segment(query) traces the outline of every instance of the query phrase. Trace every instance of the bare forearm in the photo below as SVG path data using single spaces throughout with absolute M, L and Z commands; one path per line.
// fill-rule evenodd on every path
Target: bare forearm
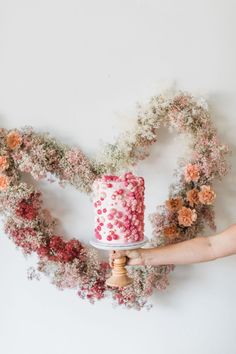
M 142 256 L 146 265 L 151 265 L 184 264 L 197 263 L 212 260 L 216 258 L 212 245 L 210 241 L 210 237 L 197 237 L 197 238 L 179 243 L 161 247 L 146 249 L 142 249 Z
M 166 246 L 155 248 L 146 249 L 142 249 L 141 253 L 141 257 L 144 264 L 149 265 L 156 265 L 179 264 L 186 264 L 204 262 L 212 260 L 218 258 L 231 255 L 236 253 L 236 224 L 233 224 L 218 234 L 206 237 L 197 237 L 193 239 L 178 243 Z

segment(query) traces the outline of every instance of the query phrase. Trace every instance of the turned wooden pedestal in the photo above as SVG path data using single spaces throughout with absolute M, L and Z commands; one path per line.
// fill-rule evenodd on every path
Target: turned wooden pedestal
M 126 259 L 127 260 L 125 256 L 122 256 L 122 257 L 115 259 L 113 263 L 112 271 L 112 275 L 106 280 L 106 284 L 109 286 L 120 287 L 124 287 L 132 283 L 133 282 L 132 278 L 131 278 L 127 275 L 127 271 L 125 267 L 126 263 Z
M 109 286 L 116 287 L 124 287 L 129 285 L 133 282 L 132 278 L 128 277 L 127 270 L 125 266 L 126 265 L 127 257 L 123 256 L 122 257 L 114 259 L 113 263 L 112 272 L 111 276 L 106 280 L 106 284 Z M 112 251 L 113 250 L 130 250 L 140 248 L 149 240 L 146 238 L 142 241 L 126 245 L 122 244 L 110 245 L 100 242 L 96 240 L 91 240 L 90 243 L 94 247 L 99 249 Z

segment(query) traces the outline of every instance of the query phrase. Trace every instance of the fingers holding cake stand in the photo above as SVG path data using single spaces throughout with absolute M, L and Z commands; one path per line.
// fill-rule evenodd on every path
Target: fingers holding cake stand
M 128 276 L 126 267 L 126 260 L 127 262 L 126 256 L 122 256 L 120 257 L 115 259 L 113 265 L 112 270 L 112 274 L 106 281 L 106 285 L 114 287 L 124 287 L 129 285 L 133 283 L 133 279 Z M 143 246 L 148 240 L 146 237 L 144 240 L 126 245 L 122 244 L 122 245 L 117 244 L 117 245 L 112 244 L 114 245 L 101 244 L 103 243 L 95 240 L 91 240 L 90 243 L 93 246 L 98 249 L 107 250 L 111 251 L 112 250 L 130 250 L 139 248 Z

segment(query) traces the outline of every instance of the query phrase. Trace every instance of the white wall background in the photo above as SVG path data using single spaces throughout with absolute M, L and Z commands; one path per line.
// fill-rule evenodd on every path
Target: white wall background
M 38 131 L 49 131 L 59 139 L 70 144 L 79 144 L 90 157 L 95 153 L 100 141 L 111 141 L 115 133 L 114 127 L 123 127 L 137 101 L 143 101 L 151 95 L 159 92 L 160 87 L 175 84 L 177 88 L 207 94 L 215 112 L 215 122 L 222 138 L 233 149 L 232 162 L 232 171 L 221 186 L 216 184 L 218 197 L 216 205 L 218 232 L 235 221 L 235 157 L 236 101 L 235 64 L 236 60 L 235 21 L 236 4 L 234 0 L 125 0 L 92 0 L 40 0 L 0 0 L 0 104 L 1 126 L 9 128 L 33 125 Z M 0 352 L 4 354 L 32 354 L 118 353 L 122 351 L 135 353 L 184 354 L 234 354 L 236 350 L 235 336 L 236 314 L 235 300 L 236 296 L 236 256 L 206 264 L 178 267 L 170 278 L 171 284 L 166 292 L 153 296 L 154 308 L 150 311 L 141 311 L 113 309 L 109 301 L 100 302 L 93 306 L 78 299 L 74 291 L 58 292 L 44 277 L 40 282 L 27 280 L 26 273 L 33 260 L 26 260 L 1 231 L 0 244 Z M 185 151 L 184 140 L 162 131 L 159 144 L 153 150 L 153 155 L 136 170 L 146 178 L 146 194 L 147 214 L 155 210 L 155 205 L 165 201 L 178 155 L 176 151 Z M 61 229 L 68 237 L 75 236 L 88 242 L 92 233 L 93 212 L 88 198 L 69 187 L 65 191 L 41 182 L 41 187 L 45 194 L 45 202 L 62 221 Z M 150 225 L 146 225 L 146 233 L 150 235 Z

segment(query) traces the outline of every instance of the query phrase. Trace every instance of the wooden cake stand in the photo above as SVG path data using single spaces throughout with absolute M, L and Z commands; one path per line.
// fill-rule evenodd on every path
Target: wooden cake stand
M 121 256 L 121 257 L 114 259 L 112 270 L 112 275 L 106 280 L 106 284 L 109 286 L 116 287 L 124 287 L 132 283 L 133 279 L 129 277 L 127 273 L 127 269 L 125 267 L 127 259 L 126 256 Z M 118 245 L 111 245 L 100 242 L 95 240 L 91 240 L 90 243 L 93 246 L 98 249 L 107 250 L 111 251 L 112 250 L 130 250 L 139 248 L 143 246 L 148 240 L 147 238 L 144 238 L 144 240 L 138 242 L 132 243 L 130 243 L 126 245 L 122 244 L 123 245 L 116 244 Z

